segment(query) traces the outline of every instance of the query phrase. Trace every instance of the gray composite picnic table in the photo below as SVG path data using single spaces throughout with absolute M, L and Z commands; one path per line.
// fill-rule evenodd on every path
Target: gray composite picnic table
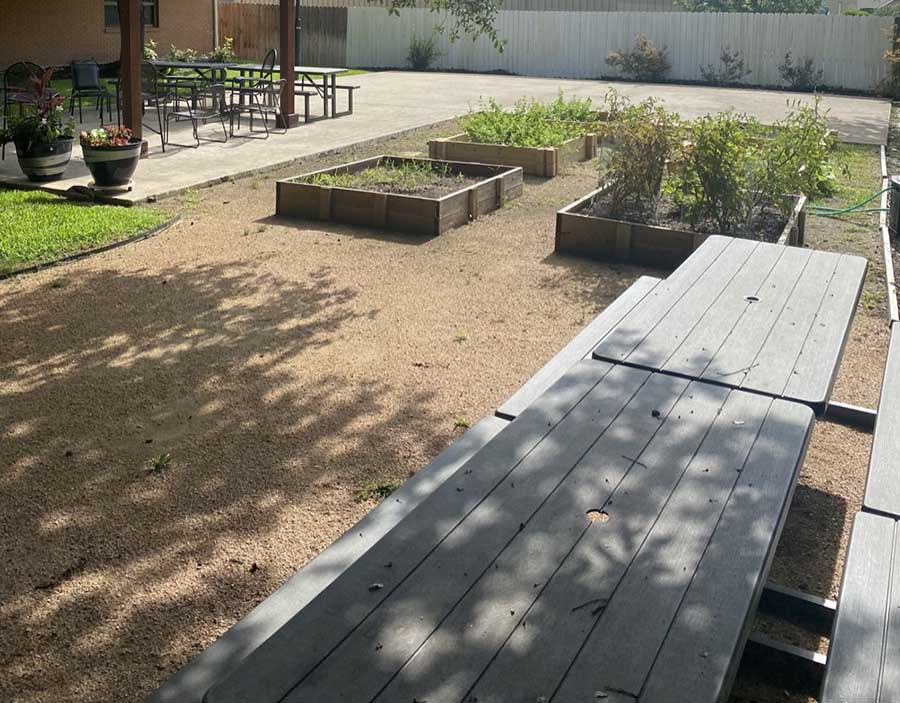
M 803 402 L 823 414 L 828 403 L 864 281 L 867 261 L 858 257 L 713 235 L 687 260 L 628 313 L 595 349 L 593 357 Z
M 419 703 L 549 701 L 591 703 L 721 701 L 727 696 L 788 507 L 815 417 L 805 405 L 622 365 L 587 359 L 579 362 L 228 675 L 208 689 L 206 703 L 369 701 Z
M 307 80 L 323 100 L 324 116 L 328 118 L 328 102 L 331 101 L 331 116 L 335 118 L 337 111 L 337 76 L 347 72 L 348 68 L 334 67 L 321 67 L 294 65 L 294 79 L 300 78 L 304 84 Z M 238 70 L 242 78 L 247 74 L 253 75 L 264 71 L 261 67 L 245 64 L 236 64 L 228 67 L 234 70 Z M 278 64 L 274 66 L 274 71 L 280 74 L 282 67 Z

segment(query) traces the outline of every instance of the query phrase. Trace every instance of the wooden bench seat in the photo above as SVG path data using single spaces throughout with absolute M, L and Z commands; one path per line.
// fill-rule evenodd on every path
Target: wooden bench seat
M 356 85 L 339 84 L 334 87 L 338 90 L 342 90 L 347 92 L 348 100 L 348 108 L 346 113 L 339 113 L 342 114 L 352 114 L 354 109 L 354 92 L 362 86 Z
M 900 324 L 895 323 L 892 328 L 889 348 L 876 420 L 867 481 L 863 504 L 864 510 L 900 518 Z
M 489 417 L 476 424 L 345 533 L 300 570 L 283 585 L 163 685 L 148 699 L 146 703 L 200 703 L 207 689 L 239 665 L 241 661 L 303 608 L 339 576 L 506 426 L 507 422 L 495 417 Z
M 609 331 L 613 329 L 632 309 L 660 283 L 660 278 L 642 276 L 609 305 L 557 354 L 538 371 L 518 390 L 497 409 L 495 414 L 503 419 L 513 420 L 519 415 L 538 397 L 578 362 L 590 358 L 592 351 Z
M 900 558 L 900 537 L 897 519 L 861 512 L 855 518 L 847 556 L 820 699 L 820 703 L 892 703 L 900 700 Z
M 301 90 L 295 88 L 295 96 L 304 98 L 304 122 L 309 123 L 311 118 L 310 113 L 310 99 L 313 97 L 318 95 L 316 91 L 312 90 Z

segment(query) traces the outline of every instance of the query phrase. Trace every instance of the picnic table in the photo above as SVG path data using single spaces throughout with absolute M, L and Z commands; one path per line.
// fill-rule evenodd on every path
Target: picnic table
M 864 281 L 867 264 L 864 258 L 713 235 L 696 252 L 627 314 L 593 351 L 596 358 L 800 401 L 823 413 L 828 403 Z
M 299 79 L 304 86 L 307 80 L 323 100 L 324 117 L 329 117 L 328 108 L 328 103 L 331 99 L 331 118 L 337 114 L 337 76 L 347 72 L 348 68 L 318 67 L 294 65 L 294 81 Z M 243 64 L 229 65 L 230 69 L 239 71 L 240 76 L 251 75 L 255 73 L 262 73 L 268 70 L 258 66 Z M 275 65 L 274 71 L 280 73 L 281 65 Z
M 589 359 L 579 362 L 237 667 L 207 691 L 205 703 L 332 701 L 426 702 L 498 701 L 713 702 L 727 697 L 776 545 L 814 420 L 811 409 L 801 404 L 667 374 Z

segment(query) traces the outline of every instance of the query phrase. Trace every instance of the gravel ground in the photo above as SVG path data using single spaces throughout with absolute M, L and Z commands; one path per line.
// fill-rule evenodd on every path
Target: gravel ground
M 315 161 L 282 173 L 220 185 L 159 205 L 187 213 L 182 222 L 159 237 L 76 263 L 0 284 L 0 422 L 6 429 L 0 448 L 0 528 L 3 565 L 0 582 L 0 700 L 17 703 L 140 700 L 375 505 L 355 498 L 362 487 L 403 481 L 464 431 L 463 426 L 488 414 L 640 274 L 657 272 L 557 257 L 552 253 L 555 210 L 594 187 L 595 174 L 586 163 L 551 181 L 526 179 L 525 195 L 500 212 L 431 240 L 330 225 L 294 224 L 274 219 L 274 179 L 378 153 L 416 155 L 431 134 L 450 134 L 447 126 Z M 868 436 L 820 422 L 773 570 L 774 579 L 824 594 L 836 591 L 849 518 L 859 502 L 868 449 Z M 875 405 L 884 345 L 876 311 L 866 310 L 855 327 L 838 386 L 839 399 Z M 792 700 L 740 676 L 735 701 Z

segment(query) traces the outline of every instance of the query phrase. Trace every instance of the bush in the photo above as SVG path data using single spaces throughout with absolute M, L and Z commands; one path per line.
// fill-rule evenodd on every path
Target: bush
M 414 35 L 410 42 L 407 58 L 408 65 L 411 69 L 423 71 L 429 69 L 432 65 L 440 56 L 435 44 L 435 39 L 433 35 L 432 36 L 420 38 Z
M 168 56 L 168 60 L 175 62 L 184 62 L 191 63 L 197 61 L 199 57 L 198 52 L 192 48 L 179 49 L 172 43 Z
M 215 47 L 210 53 L 206 54 L 203 58 L 209 61 L 221 63 L 232 63 L 236 61 L 236 55 L 234 49 L 234 41 L 233 37 L 225 37 L 224 43 L 220 46 Z
M 610 216 L 617 217 L 628 212 L 655 218 L 667 164 L 683 135 L 683 124 L 678 116 L 663 109 L 657 100 L 650 98 L 634 106 L 612 92 L 607 98 L 609 118 L 602 135 L 614 139 L 614 144 L 601 159 L 601 172 L 607 185 L 604 193 L 608 199 Z
M 789 50 L 785 55 L 783 63 L 778 66 L 782 78 L 790 88 L 800 91 L 814 91 L 821 82 L 824 71 L 815 69 L 813 59 L 807 58 L 802 62 L 795 63 Z
M 619 69 L 625 77 L 643 81 L 653 81 L 662 79 L 671 67 L 667 57 L 667 47 L 658 48 L 644 35 L 640 33 L 636 35 L 633 48 L 626 50 L 621 49 L 610 53 L 606 60 L 608 65 Z
M 530 100 L 518 100 L 512 110 L 506 110 L 491 98 L 487 103 L 480 102 L 477 110 L 470 112 L 460 123 L 468 138 L 474 142 L 529 147 L 546 147 L 557 146 L 568 140 L 586 134 L 586 124 L 595 118 L 590 99 L 576 99 L 566 100 L 561 93 L 555 101 L 545 104 Z
M 143 50 L 143 59 L 149 61 L 154 61 L 158 60 L 157 43 L 151 38 L 149 38 L 144 45 Z
M 700 65 L 700 71 L 704 80 L 715 85 L 727 85 L 737 83 L 753 72 L 746 68 L 738 50 L 733 52 L 727 46 L 722 49 L 720 56 L 720 67 L 717 68 L 714 64 L 709 64 L 705 67 Z

